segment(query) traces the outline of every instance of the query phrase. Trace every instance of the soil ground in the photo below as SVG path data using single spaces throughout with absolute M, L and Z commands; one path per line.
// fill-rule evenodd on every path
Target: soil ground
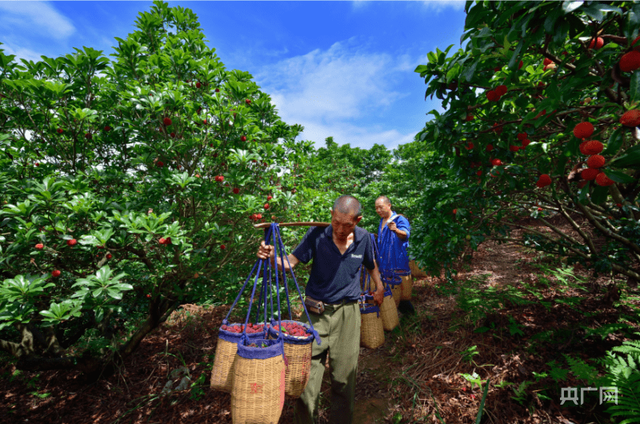
M 487 242 L 460 264 L 456 282 L 471 281 L 466 303 L 459 300 L 460 285 L 437 278 L 415 279 L 412 301 L 419 313 L 401 317 L 401 326 L 386 334 L 386 343 L 376 350 L 361 348 L 357 384 L 355 424 L 394 423 L 475 423 L 482 396 L 482 390 L 463 377 L 475 374 L 483 381 L 490 380 L 482 423 L 575 423 L 608 422 L 597 397 L 588 398 L 584 405 L 572 407 L 560 405 L 560 388 L 581 385 L 570 376 L 560 384 L 541 374 L 547 372 L 551 361 L 566 366 L 564 354 L 584 359 L 601 357 L 607 349 L 620 344 L 624 335 L 614 333 L 604 337 L 591 337 L 583 331 L 585 326 L 599 327 L 637 313 L 628 306 L 616 304 L 603 288 L 610 281 L 590 278 L 578 265 L 570 276 L 551 275 L 544 267 L 563 267 L 559 260 L 528 252 L 515 245 Z M 209 380 L 219 327 L 228 307 L 208 307 L 186 305 L 143 342 L 138 352 L 115 375 L 87 385 L 78 373 L 65 371 L 17 372 L 10 362 L 0 366 L 0 423 L 72 424 L 161 423 L 231 423 L 230 395 L 209 389 Z M 330 399 L 329 378 L 326 372 L 319 412 L 319 424 L 327 424 Z M 293 401 L 286 399 L 280 422 L 284 424 L 292 423 Z M 495 294 L 509 286 L 523 296 Z M 186 390 L 175 389 L 184 375 L 190 378 Z

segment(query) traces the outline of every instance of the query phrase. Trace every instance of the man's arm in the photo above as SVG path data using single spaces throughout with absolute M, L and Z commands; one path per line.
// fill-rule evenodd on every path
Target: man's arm
M 266 245 L 264 241 L 262 241 L 257 254 L 258 258 L 263 259 L 269 258 L 272 265 L 276 264 L 275 263 L 275 250 L 273 245 Z M 287 271 L 295 267 L 300 261 L 297 257 L 290 253 L 287 257 L 288 261 L 283 261 L 283 258 L 278 257 L 278 267 Z
M 384 287 L 380 277 L 380 275 L 377 264 L 374 260 L 375 267 L 371 270 L 367 269 L 367 271 L 376 285 L 376 291 L 373 296 L 374 296 L 374 301 L 376 305 L 381 305 L 384 299 Z
M 406 241 L 408 237 L 407 232 L 402 230 L 398 229 L 396 223 L 392 221 L 387 224 L 388 227 L 390 231 L 394 232 L 402 241 Z

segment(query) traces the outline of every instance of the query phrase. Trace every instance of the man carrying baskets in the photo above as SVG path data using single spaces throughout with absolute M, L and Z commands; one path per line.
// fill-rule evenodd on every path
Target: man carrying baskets
M 391 269 L 394 271 L 399 271 L 411 278 L 411 273 L 408 256 L 406 251 L 410 234 L 410 225 L 408 220 L 404 217 L 395 213 L 392 209 L 391 202 L 387 196 L 379 196 L 375 202 L 376 213 L 380 216 L 380 220 L 377 241 L 379 255 L 381 259 L 380 269 Z M 402 299 L 398 305 L 398 311 L 405 314 L 412 314 L 416 311 L 409 299 Z
M 342 195 L 334 202 L 331 214 L 331 225 L 327 227 L 314 227 L 308 230 L 300 243 L 280 266 L 287 270 L 301 262 L 306 264 L 313 259 L 311 273 L 305 289 L 305 304 L 314 306 L 308 308 L 313 326 L 321 338 L 321 345 L 313 343 L 310 376 L 306 388 L 296 403 L 294 421 L 298 423 L 313 424 L 328 352 L 331 371 L 332 396 L 329 423 L 352 423 L 355 401 L 355 386 L 360 345 L 360 330 L 361 320 L 358 302 L 361 293 L 360 280 L 360 267 L 364 264 L 376 285 L 376 291 L 373 296 L 375 304 L 380 305 L 384 297 L 384 290 L 375 260 L 372 242 L 368 232 L 356 225 L 362 219 L 360 202 L 352 196 Z M 266 245 L 263 240 L 258 251 L 258 258 L 275 261 L 274 246 Z

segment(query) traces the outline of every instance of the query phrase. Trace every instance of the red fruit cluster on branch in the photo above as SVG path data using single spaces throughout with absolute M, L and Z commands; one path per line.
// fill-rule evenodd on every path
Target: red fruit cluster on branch
M 291 322 L 282 322 L 283 333 L 287 334 L 291 336 L 300 337 L 308 337 L 310 333 L 307 333 L 307 328 L 303 325 L 297 323 Z M 275 325 L 274 329 L 279 332 L 279 326 Z
M 587 166 L 590 168 L 601 168 L 605 163 L 605 159 L 603 156 L 599 155 L 593 155 L 588 158 L 587 162 Z
M 220 175 L 219 175 L 214 178 L 214 180 L 217 182 L 223 182 L 224 180 L 224 176 Z
M 489 101 L 498 102 L 501 96 L 494 90 L 491 90 L 486 92 L 486 96 Z
M 542 188 L 547 186 L 551 184 L 552 180 L 550 176 L 547 174 L 541 174 L 536 184 L 537 187 Z
M 501 97 L 505 95 L 507 93 L 508 89 L 506 85 L 500 85 L 496 87 L 494 91 Z
M 619 122 L 623 125 L 629 127 L 636 127 L 640 125 L 640 110 L 634 109 L 635 110 L 630 110 L 624 113 L 621 117 Z
M 580 150 L 583 154 L 588 155 L 596 155 L 603 151 L 603 144 L 599 141 L 595 140 L 591 140 L 585 142 L 580 145 Z
M 167 117 L 163 119 L 163 122 L 165 126 L 168 126 L 172 125 L 172 120 L 169 118 Z
M 581 174 L 582 179 L 589 181 L 590 180 L 594 180 L 599 173 L 600 173 L 599 169 L 587 168 L 589 169 L 582 170 L 580 176 Z
M 619 64 L 621 71 L 626 72 L 630 72 L 640 68 L 640 52 L 636 51 L 637 50 L 633 50 L 627 53 L 621 57 Z
M 518 133 L 517 135 L 517 139 L 521 141 L 522 141 L 528 138 L 528 134 L 526 133 Z
M 578 124 L 574 127 L 574 128 L 573 132 L 575 136 L 576 137 L 580 139 L 590 138 L 594 131 L 594 126 L 589 122 L 583 122 Z
M 596 184 L 600 186 L 609 186 L 614 184 L 615 182 L 607 177 L 605 173 L 604 172 L 600 172 L 596 177 Z
M 523 139 L 525 140 L 522 140 L 522 147 L 520 148 L 525 149 L 531 142 L 531 140 L 527 139 Z

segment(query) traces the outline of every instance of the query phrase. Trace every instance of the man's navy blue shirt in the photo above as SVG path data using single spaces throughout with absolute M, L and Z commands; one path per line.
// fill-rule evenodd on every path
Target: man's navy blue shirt
M 360 280 L 360 268 L 363 263 L 368 270 L 373 270 L 375 267 L 373 246 L 368 231 L 359 227 L 355 228 L 353 242 L 342 255 L 332 238 L 332 226 L 326 227 L 314 227 L 308 230 L 301 242 L 292 253 L 297 259 L 306 264 L 313 259 L 311 273 L 306 288 L 306 295 L 326 303 L 338 303 L 343 300 L 348 301 L 357 301 L 361 293 Z

